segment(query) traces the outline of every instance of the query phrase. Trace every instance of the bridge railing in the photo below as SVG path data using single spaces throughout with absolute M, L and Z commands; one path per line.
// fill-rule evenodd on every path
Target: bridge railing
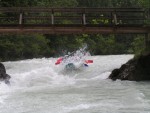
M 8 26 L 13 25 L 11 26 L 20 25 L 42 25 L 46 26 L 59 25 L 83 25 L 104 26 L 112 26 L 116 25 L 125 26 L 131 25 L 129 26 L 142 25 L 150 25 L 150 15 L 149 11 L 150 9 L 138 8 L 49 8 L 29 7 L 6 7 L 8 8 L 1 7 L 0 10 L 0 26 Z

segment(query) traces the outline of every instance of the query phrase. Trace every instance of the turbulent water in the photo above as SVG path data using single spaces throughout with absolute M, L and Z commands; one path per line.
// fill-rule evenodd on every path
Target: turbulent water
M 62 72 L 62 68 L 55 65 L 56 58 L 48 58 L 26 60 L 11 62 L 4 62 L 8 74 L 12 77 L 10 81 L 11 85 L 9 86 L 1 82 L 0 85 L 0 113 L 150 113 L 150 82 L 140 82 L 122 81 L 118 80 L 114 82 L 114 81 L 107 79 L 112 70 L 119 67 L 133 57 L 133 55 L 113 55 L 109 56 L 92 56 L 88 58 L 94 60 L 94 63 L 87 68 L 82 70 L 68 73 Z

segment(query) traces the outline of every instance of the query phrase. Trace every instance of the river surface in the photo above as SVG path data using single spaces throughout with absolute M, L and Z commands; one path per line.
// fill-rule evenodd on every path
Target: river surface
M 119 67 L 133 57 L 133 55 L 112 55 L 108 56 L 91 56 L 88 58 L 94 60 L 94 63 L 89 65 L 90 66 L 85 69 L 68 73 L 64 73 L 60 67 L 55 65 L 56 58 L 31 59 L 27 60 L 8 62 L 3 62 L 6 67 L 7 73 L 12 77 L 10 81 L 11 85 L 9 86 L 3 83 L 0 83 L 0 113 L 150 113 L 150 82 L 142 82 L 122 81 L 118 80 L 114 81 L 107 79 L 112 70 Z

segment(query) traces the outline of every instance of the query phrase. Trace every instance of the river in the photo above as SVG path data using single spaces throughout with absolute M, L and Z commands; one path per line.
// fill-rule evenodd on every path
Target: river
M 63 73 L 61 68 L 55 65 L 56 58 L 31 59 L 18 61 L 13 61 L 3 62 L 6 68 L 8 74 L 12 77 L 10 81 L 11 85 L 9 86 L 1 82 L 0 85 L 0 113 L 150 113 L 150 82 L 121 81 L 120 80 L 114 81 L 107 79 L 112 70 L 119 67 L 133 57 L 133 55 L 110 55 L 106 56 L 90 56 L 89 59 L 93 59 L 94 63 L 89 65 L 86 69 L 69 73 Z

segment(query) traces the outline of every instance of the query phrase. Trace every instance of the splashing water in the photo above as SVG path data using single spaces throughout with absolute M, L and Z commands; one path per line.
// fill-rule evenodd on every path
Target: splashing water
M 83 70 L 85 66 L 86 67 L 87 67 L 89 62 L 88 61 L 90 60 L 85 60 L 90 56 L 91 56 L 89 52 L 87 50 L 87 45 L 82 46 L 79 50 L 78 48 L 78 50 L 68 54 L 69 55 L 65 55 L 65 56 L 58 59 L 57 62 L 58 63 L 59 63 L 63 70 L 64 69 L 68 69 L 66 70 L 70 69 L 68 70 L 72 69 L 70 70 L 76 70 L 78 69 Z

